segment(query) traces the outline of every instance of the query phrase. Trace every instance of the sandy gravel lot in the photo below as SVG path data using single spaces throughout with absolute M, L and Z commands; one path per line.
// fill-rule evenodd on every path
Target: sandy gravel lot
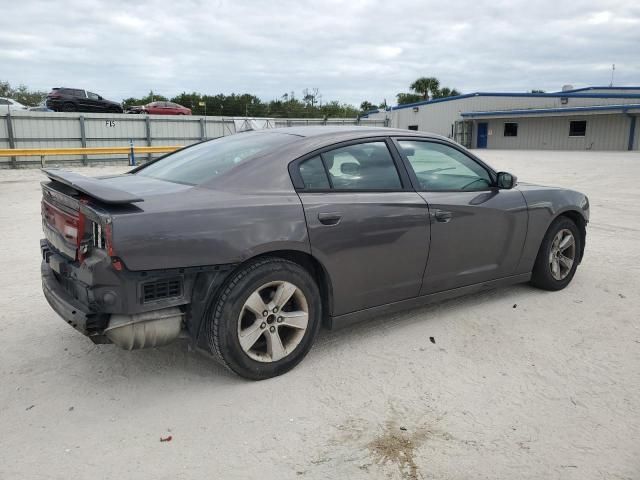
M 39 171 L 0 171 L 0 475 L 0 479 L 97 479 L 288 478 L 529 479 L 640 479 L 640 153 L 483 151 L 480 155 L 496 167 L 516 173 L 520 179 L 575 188 L 589 194 L 592 210 L 585 258 L 571 286 L 554 294 L 521 285 L 377 319 L 339 332 L 322 332 L 315 348 L 299 367 L 282 377 L 258 383 L 241 380 L 179 343 L 161 349 L 126 352 L 112 346 L 97 346 L 65 324 L 47 305 L 40 290 L 38 241 L 41 237 Z M 78 169 L 91 176 L 124 168 Z M 170 434 L 171 442 L 159 441 Z

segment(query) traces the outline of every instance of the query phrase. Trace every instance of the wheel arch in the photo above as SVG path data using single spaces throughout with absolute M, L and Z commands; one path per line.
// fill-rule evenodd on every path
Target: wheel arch
M 328 329 L 330 325 L 329 319 L 332 311 L 333 303 L 333 294 L 331 278 L 328 272 L 322 263 L 315 257 L 309 253 L 298 250 L 283 249 L 264 252 L 247 259 L 238 266 L 239 269 L 246 264 L 264 258 L 269 257 L 285 259 L 297 264 L 304 268 L 315 280 L 320 291 L 323 312 L 322 325 Z
M 581 245 L 578 262 L 580 263 L 583 257 L 584 253 L 586 237 L 586 227 L 587 221 L 581 212 L 577 209 L 573 209 L 569 208 L 558 213 L 552 220 L 549 224 L 548 228 L 559 218 L 564 217 L 568 218 L 574 222 L 578 228 L 580 235 Z

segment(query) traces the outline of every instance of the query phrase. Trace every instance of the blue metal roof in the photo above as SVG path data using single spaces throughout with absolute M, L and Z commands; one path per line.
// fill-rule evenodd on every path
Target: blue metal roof
M 449 97 L 435 99 L 394 106 L 390 110 L 395 110 L 449 101 L 452 101 L 476 96 L 499 97 L 521 97 L 554 98 L 570 97 L 571 98 L 636 98 L 640 99 L 640 94 L 610 93 L 573 93 L 573 91 L 568 92 L 550 93 L 520 93 L 498 92 L 478 92 Z M 623 87 L 626 89 L 640 89 L 640 87 Z M 588 89 L 605 88 L 603 87 L 588 87 Z M 613 87 L 613 89 L 621 89 L 622 87 Z
M 619 87 L 613 86 L 591 86 L 589 87 L 585 87 L 563 91 L 555 92 L 558 93 L 570 93 L 586 91 L 591 90 L 640 90 L 640 86 L 617 86 Z
M 630 109 L 640 109 L 640 103 L 636 104 L 608 105 L 596 106 L 555 108 L 523 109 L 519 109 L 495 111 L 463 112 L 460 116 L 467 118 L 494 116 L 517 115 L 541 115 L 551 113 L 576 113 L 594 111 L 622 111 L 623 113 Z

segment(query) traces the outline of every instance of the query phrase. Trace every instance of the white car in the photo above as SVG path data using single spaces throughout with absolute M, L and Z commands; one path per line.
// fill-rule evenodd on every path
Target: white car
M 12 99 L 4 97 L 0 97 L 0 112 L 7 110 L 26 110 L 29 108 L 24 105 Z

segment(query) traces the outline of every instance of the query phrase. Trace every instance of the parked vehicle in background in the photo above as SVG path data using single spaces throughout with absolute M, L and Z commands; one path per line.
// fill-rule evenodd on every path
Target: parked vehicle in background
M 125 113 L 132 114 L 141 114 L 145 113 L 144 110 L 144 106 L 142 105 L 132 105 L 134 106 L 129 106 L 125 108 Z
M 163 101 L 158 101 L 147 104 L 143 107 L 143 111 L 148 114 L 159 115 L 192 115 L 192 110 L 176 103 Z
M 50 109 L 59 112 L 86 112 L 109 113 L 123 113 L 123 108 L 119 103 L 108 100 L 97 94 L 82 89 L 68 88 L 53 88 L 46 98 L 46 106 Z
M 27 110 L 26 106 L 12 99 L 4 97 L 0 97 L 0 114 L 9 110 Z
M 29 111 L 44 112 L 53 112 L 55 111 L 47 107 L 46 103 L 46 99 L 43 99 L 41 103 L 36 106 L 27 108 Z
M 121 175 L 93 178 L 57 169 L 44 170 L 50 181 L 43 183 L 42 215 L 45 239 L 41 240 L 43 291 L 49 304 L 66 322 L 98 343 L 113 343 L 129 350 L 168 343 L 184 333 L 194 347 L 207 351 L 235 373 L 251 379 L 265 379 L 291 370 L 308 352 L 322 323 L 330 327 L 486 289 L 529 281 L 535 286 L 550 291 L 564 289 L 571 281 L 583 256 L 590 203 L 585 195 L 572 190 L 521 183 L 508 172 L 498 172 L 459 145 L 441 136 L 395 129 L 358 127 L 298 127 L 237 134 L 189 146 Z

